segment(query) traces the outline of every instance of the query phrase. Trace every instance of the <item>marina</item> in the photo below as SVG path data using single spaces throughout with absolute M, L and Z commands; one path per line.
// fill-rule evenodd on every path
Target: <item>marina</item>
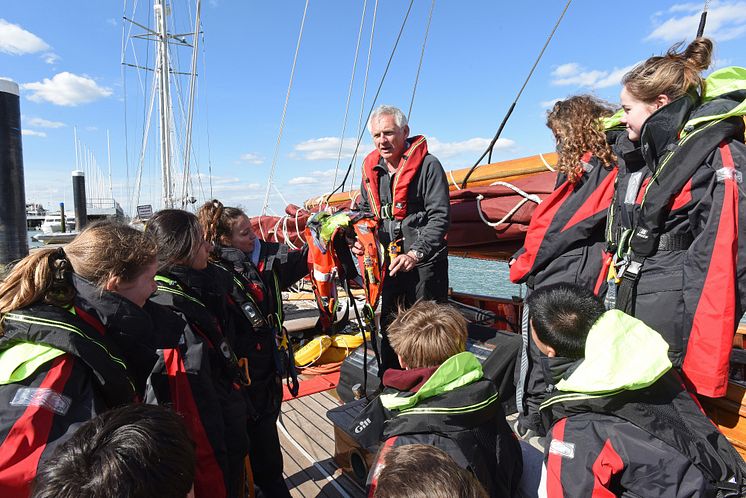
M 8 264 L 46 247 L 66 247 L 94 220 L 115 220 L 149 234 L 156 251 L 163 251 L 162 230 L 149 222 L 165 210 L 182 210 L 192 219 L 200 206 L 240 207 L 252 232 L 268 247 L 283 244 L 278 261 L 308 246 L 327 257 L 325 270 L 307 257 L 307 276 L 281 292 L 262 281 L 265 262 L 259 252 L 226 245 L 239 251 L 254 294 L 233 275 L 249 305 L 232 295 L 225 299 L 254 330 L 271 328 L 272 368 L 285 372 L 283 398 L 277 423 L 283 463 L 282 476 L 292 497 L 363 497 L 375 455 L 349 432 L 365 401 L 380 393 L 379 352 L 366 337 L 380 342 L 382 278 L 386 271 L 370 255 L 412 258 L 412 269 L 424 260 L 401 232 L 408 207 L 424 211 L 408 228 L 419 237 L 429 222 L 422 199 L 406 197 L 411 177 L 399 183 L 401 170 L 389 170 L 388 216 L 370 189 L 364 193 L 377 230 L 396 219 L 384 247 L 376 230 L 364 253 L 345 252 L 356 237 L 353 220 L 320 229 L 326 216 L 354 214 L 376 166 L 386 170 L 380 153 L 370 165 L 365 162 L 380 147 L 368 117 L 379 104 L 395 103 L 406 112 L 404 166 L 421 142 L 445 173 L 448 232 L 444 239 L 447 300 L 468 322 L 467 347 L 498 391 L 490 400 L 504 409 L 510 427 L 526 446 L 544 453 L 544 439 L 519 427 L 516 399 L 522 349 L 533 339 L 524 302 L 535 280 L 513 285 L 509 266 L 524 251 L 540 251 L 526 234 L 536 229 L 536 213 L 551 212 L 568 177 L 558 164 L 564 143 L 547 128 L 547 112 L 570 92 L 596 94 L 617 108 L 623 77 L 640 61 L 682 39 L 690 40 L 702 9 L 670 2 L 656 11 L 640 0 L 628 6 L 646 12 L 648 22 L 627 22 L 635 42 L 611 43 L 604 52 L 586 40 L 608 37 L 601 23 L 619 14 L 606 5 L 501 5 L 479 1 L 479 18 L 491 21 L 476 26 L 472 8 L 432 2 L 332 2 L 324 6 L 300 1 L 286 5 L 235 6 L 220 2 L 154 0 L 142 3 L 125 1 L 122 13 L 78 3 L 90 31 L 69 43 L 48 25 L 16 6 L 0 22 L 40 39 L 46 48 L 14 55 L 7 47 L 0 28 L 0 57 L 38 57 L 36 64 L 9 66 L 0 83 L 0 152 L 0 265 Z M 733 344 L 718 345 L 717 355 L 727 355 L 722 396 L 691 395 L 736 450 L 746 458 L 746 323 L 737 315 Z M 732 93 L 746 95 L 746 70 L 737 47 L 746 32 L 737 2 L 721 2 L 710 28 L 720 50 L 710 74 L 732 76 Z M 179 297 L 203 314 L 209 307 L 181 286 L 181 280 L 158 269 L 157 290 L 142 299 L 175 310 Z M 559 238 L 590 214 L 613 218 L 617 182 L 609 181 L 587 209 L 577 209 L 553 236 Z M 608 224 L 603 275 L 593 291 L 622 282 L 632 254 L 613 247 Z M 248 356 L 238 357 L 216 341 L 235 388 L 251 386 Z M 732 294 L 739 295 L 741 271 L 713 261 L 699 270 L 720 272 L 707 283 L 710 292 L 733 279 Z M 199 241 L 213 249 L 235 234 L 207 234 L 218 222 L 200 217 Z M 666 199 L 666 213 L 692 203 L 692 179 Z M 640 211 L 662 168 L 636 190 L 623 200 Z M 728 154 L 708 195 L 727 182 L 741 181 Z M 628 108 L 593 122 L 603 133 L 628 132 L 619 119 Z M 666 237 L 653 251 L 686 251 L 695 237 Z M 158 351 L 173 388 L 189 362 L 180 363 Z M 740 215 L 735 214 L 735 240 L 720 245 L 717 254 L 738 256 Z M 740 121 L 738 142 L 744 142 L 745 103 L 720 120 Z M 245 497 L 255 497 L 249 457 L 243 462 Z M 183 316 L 200 346 L 215 340 Z M 64 280 L 64 251 L 48 256 L 57 265 L 57 284 Z M 739 304 L 709 312 L 709 318 L 740 313 Z M 267 295 L 285 307 L 257 314 Z M 299 393 L 292 394 L 290 372 L 298 370 Z M 576 256 L 587 240 L 580 238 L 566 250 Z M 195 251 L 172 265 L 192 267 Z M 690 301 L 701 296 L 678 285 L 677 291 Z M 77 56 L 75 69 L 70 59 L 90 50 L 90 66 Z M 45 5 L 51 18 L 61 14 L 60 6 Z M 182 225 L 168 242 L 191 233 Z M 696 126 L 690 125 L 675 137 L 683 141 Z M 106 150 L 106 161 L 97 161 L 93 149 Z M 228 404 L 227 398 L 214 406 L 218 417 Z M 586 150 L 580 168 L 590 175 Z M 582 187 L 570 185 L 562 202 Z M 64 46 L 66 60 L 52 58 Z M 731 190 L 735 206 L 743 191 Z

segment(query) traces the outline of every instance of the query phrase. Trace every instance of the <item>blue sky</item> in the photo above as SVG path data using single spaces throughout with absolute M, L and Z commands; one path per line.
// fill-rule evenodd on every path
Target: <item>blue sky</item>
M 122 21 L 123 15 L 152 26 L 152 9 L 146 0 L 132 1 L 28 0 L 4 3 L 0 16 L 0 76 L 20 83 L 26 198 L 50 206 L 72 201 L 70 173 L 76 165 L 75 129 L 79 138 L 78 156 L 107 173 L 107 130 L 110 137 L 113 195 L 130 212 L 134 203 L 159 205 L 160 180 L 157 171 L 157 138 L 151 135 L 144 161 L 139 201 L 133 196 L 147 100 L 140 86 L 149 88 L 152 73 L 121 67 L 123 38 L 127 62 L 152 65 L 155 54 L 146 42 L 126 37 L 143 31 Z M 273 1 L 209 0 L 203 3 L 193 141 L 192 180 L 199 203 L 212 194 L 227 204 L 243 206 L 251 215 L 261 210 L 278 137 L 280 122 L 305 2 L 300 0 Z M 532 0 L 516 2 L 438 0 L 435 5 L 410 124 L 413 132 L 428 135 L 431 149 L 449 170 L 469 166 L 478 158 L 504 116 L 566 2 Z M 501 160 L 553 150 L 553 141 L 544 123 L 546 110 L 554 100 L 586 91 L 617 103 L 621 75 L 636 63 L 694 35 L 703 3 L 635 0 L 620 2 L 576 0 L 570 7 L 504 131 L 492 159 Z M 281 213 L 286 201 L 298 203 L 332 189 L 364 4 L 366 10 L 338 177 L 349 164 L 357 135 L 375 0 L 310 0 L 274 176 L 275 189 L 270 198 L 270 210 Z M 416 0 L 378 101 L 409 108 L 431 1 Z M 746 2 L 740 1 L 711 2 L 706 33 L 716 40 L 715 67 L 744 64 L 743 45 L 746 34 Z M 367 114 L 409 2 L 402 0 L 378 0 L 363 114 Z M 186 2 L 174 0 L 170 22 L 179 33 L 191 30 Z M 190 52 L 173 48 L 179 71 L 188 71 Z M 371 141 L 365 134 L 359 156 L 371 150 Z M 181 78 L 181 99 L 186 107 L 186 82 Z M 96 183 L 90 171 L 88 183 Z

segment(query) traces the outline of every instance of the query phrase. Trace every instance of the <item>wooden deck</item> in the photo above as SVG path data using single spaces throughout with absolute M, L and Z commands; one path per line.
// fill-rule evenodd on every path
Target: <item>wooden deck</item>
M 292 497 L 366 497 L 365 490 L 340 470 L 333 459 L 335 446 L 333 425 L 325 416 L 327 410 L 340 404 L 332 395 L 332 390 L 290 400 L 282 403 L 282 414 L 278 423 L 281 443 L 283 451 L 285 475 Z

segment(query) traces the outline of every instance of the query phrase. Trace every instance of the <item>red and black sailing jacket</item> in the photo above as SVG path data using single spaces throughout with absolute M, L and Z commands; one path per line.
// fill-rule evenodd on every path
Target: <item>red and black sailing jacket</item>
M 115 347 L 106 335 L 66 309 L 52 305 L 38 304 L 2 315 L 3 334 L 0 338 L 0 399 L 0 496 L 11 498 L 29 496 L 31 482 L 41 461 L 50 457 L 57 445 L 68 439 L 80 424 L 111 408 L 133 402 L 136 396 L 135 389 L 123 359 L 114 353 Z
M 282 291 L 308 274 L 309 269 L 307 263 L 308 246 L 290 252 L 286 245 L 255 240 L 255 244 L 260 244 L 258 263 L 255 265 L 244 252 L 234 248 L 219 246 L 215 249 L 220 259 L 216 264 L 232 275 L 231 299 L 228 308 L 235 318 L 236 334 L 233 347 L 237 358 L 247 358 L 250 381 L 247 391 L 251 402 L 249 408 L 253 419 L 278 412 L 282 398 L 281 382 L 295 366 L 291 363 L 290 350 L 281 343 L 287 340 L 283 331 L 284 314 L 283 310 Z
M 375 488 L 385 454 L 390 448 L 410 444 L 425 444 L 435 446 L 449 454 L 459 466 L 472 472 L 492 497 L 515 497 L 523 467 L 519 442 L 507 424 L 495 383 L 483 377 L 478 361 L 469 351 L 451 357 L 438 368 L 420 368 L 408 370 L 388 369 L 382 380 L 384 388 L 380 396 L 371 401 L 351 424 L 349 433 L 364 447 L 374 452 L 381 446 L 368 478 L 371 495 Z M 417 399 L 407 407 L 394 406 L 397 401 L 405 401 Z M 444 387 L 451 382 L 460 386 L 456 389 Z
M 103 290 L 73 273 L 73 284 L 76 290 L 75 311 L 78 316 L 107 337 L 118 355 L 125 361 L 129 375 L 133 380 L 139 398 L 150 404 L 167 405 L 181 415 L 195 444 L 198 462 L 195 480 L 195 496 L 225 496 L 225 487 L 220 462 L 225 460 L 225 450 L 220 447 L 213 447 L 212 441 L 223 439 L 223 426 L 215 415 L 215 407 L 219 401 L 212 382 L 207 349 L 202 341 L 179 315 L 164 306 L 149 301 L 141 308 L 120 295 Z
M 739 454 L 703 413 L 673 369 L 648 388 L 600 395 L 572 395 L 555 391 L 542 405 L 542 416 L 548 428 L 547 445 L 540 495 L 552 498 L 590 496 L 655 496 L 665 498 L 679 498 L 697 496 L 741 497 L 746 493 L 746 466 Z
M 380 242 L 386 247 L 393 240 L 402 239 L 404 253 L 412 250 L 422 253 L 421 262 L 445 258 L 447 254 L 446 236 L 450 221 L 450 201 L 448 183 L 444 170 L 437 158 L 427 152 L 426 140 L 422 135 L 408 138 L 408 148 L 401 160 L 400 166 L 394 174 L 390 175 L 387 167 L 377 150 L 373 151 L 365 158 L 362 171 L 361 200 L 357 206 L 358 210 L 371 212 L 381 221 L 383 229 L 379 231 Z
M 746 299 L 746 237 L 739 236 L 739 226 L 746 224 L 746 197 L 741 190 L 742 171 L 746 162 L 746 147 L 743 143 L 744 123 L 740 116 L 708 121 L 708 116 L 726 115 L 743 101 L 743 91 L 733 91 L 698 105 L 694 96 L 687 94 L 656 111 L 644 124 L 641 135 L 640 150 L 627 153 L 627 158 L 634 158 L 636 152 L 639 160 L 629 159 L 621 165 L 614 201 L 609 213 L 608 239 L 619 255 L 638 265 L 637 271 L 625 271 L 620 280 L 615 307 L 632 314 L 663 335 L 670 347 L 669 356 L 697 393 L 713 397 L 725 396 L 733 336 L 743 312 L 743 304 Z
M 558 185 L 554 192 L 544 199 L 535 210 L 522 248 L 513 256 L 514 260 L 510 268 L 510 279 L 515 283 L 527 283 L 531 289 L 558 282 L 571 282 L 593 290 L 597 295 L 605 293 L 606 268 L 605 239 L 606 216 L 613 196 L 617 167 L 608 168 L 596 157 L 587 152 L 581 159 L 583 173 L 576 183 L 570 183 L 562 174 L 558 175 Z
M 242 487 L 249 441 L 246 426 L 248 418 L 247 398 L 240 373 L 233 360 L 232 339 L 235 335 L 230 315 L 226 309 L 231 276 L 223 269 L 211 264 L 201 272 L 178 266 L 156 276 L 158 288 L 151 300 L 172 310 L 185 320 L 196 337 L 193 346 L 201 351 L 192 358 L 207 364 L 207 375 L 210 380 L 209 386 L 205 386 L 201 379 L 192 379 L 191 373 L 198 364 L 190 362 L 181 362 L 172 356 L 165 356 L 162 360 L 167 371 L 179 373 L 179 381 L 189 381 L 191 387 L 203 386 L 202 390 L 193 392 L 196 410 L 200 413 L 200 424 L 210 447 L 205 446 L 206 469 L 199 460 L 195 491 L 201 474 L 203 480 L 202 493 L 196 493 L 198 498 L 212 496 L 238 496 Z M 219 306 L 224 310 L 219 317 L 212 310 Z

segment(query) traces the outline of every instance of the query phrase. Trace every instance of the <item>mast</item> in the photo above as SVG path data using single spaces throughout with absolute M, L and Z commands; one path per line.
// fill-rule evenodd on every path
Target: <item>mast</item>
M 165 8 L 162 0 L 155 0 L 154 7 L 155 21 L 157 32 L 157 54 L 156 77 L 158 84 L 158 94 L 160 121 L 159 129 L 161 142 L 160 147 L 161 152 L 162 186 L 164 208 L 173 208 L 174 204 L 172 175 L 171 138 L 171 121 L 170 68 L 168 50 L 168 36 L 166 27 Z

